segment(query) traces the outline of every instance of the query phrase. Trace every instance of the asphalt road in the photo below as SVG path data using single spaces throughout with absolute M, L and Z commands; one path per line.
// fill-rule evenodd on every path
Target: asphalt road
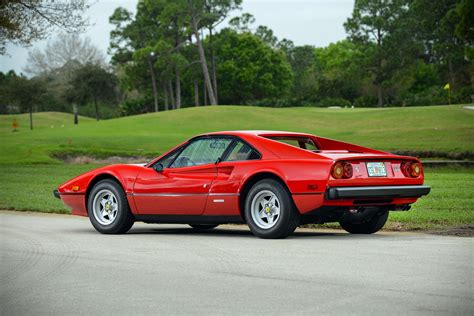
M 367 236 L 356 236 L 337 231 L 298 230 L 294 236 L 284 240 L 262 240 L 254 237 L 243 227 L 227 226 L 205 233 L 197 233 L 184 226 L 136 224 L 129 234 L 118 236 L 102 235 L 94 231 L 86 218 L 58 215 L 0 212 L 1 285 L 0 298 L 0 315 L 23 314 L 141 314 L 145 313 L 202 314 L 313 314 L 317 313 L 338 314 L 465 313 L 474 314 L 473 267 L 474 238 L 466 238 L 407 233 L 383 233 Z

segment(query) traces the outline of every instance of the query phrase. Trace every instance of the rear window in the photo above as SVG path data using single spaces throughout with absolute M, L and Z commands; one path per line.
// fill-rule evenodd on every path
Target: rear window
M 312 139 L 308 137 L 303 137 L 281 136 L 272 136 L 270 137 L 265 137 L 276 141 L 277 141 L 303 149 L 311 151 L 316 151 L 319 149 L 318 148 Z

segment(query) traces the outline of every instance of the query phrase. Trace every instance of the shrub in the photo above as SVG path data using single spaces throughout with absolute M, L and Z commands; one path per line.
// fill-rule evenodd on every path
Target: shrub
M 130 99 L 125 101 L 120 107 L 120 112 L 121 116 L 124 116 L 140 114 L 150 112 L 153 110 L 152 107 L 153 102 L 147 98 L 145 97 L 146 98 Z
M 376 107 L 378 103 L 378 101 L 376 97 L 374 96 L 364 95 L 366 96 L 361 96 L 357 97 L 354 101 L 354 106 L 358 108 L 361 107 Z
M 318 106 L 323 107 L 351 107 L 352 105 L 353 104 L 349 101 L 345 99 L 341 98 L 326 98 L 318 102 Z

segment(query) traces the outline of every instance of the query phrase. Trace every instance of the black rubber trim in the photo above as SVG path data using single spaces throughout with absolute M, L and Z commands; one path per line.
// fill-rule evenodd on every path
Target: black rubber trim
M 60 199 L 62 195 L 85 195 L 85 193 L 83 192 L 77 192 L 79 193 L 71 192 L 65 192 L 61 193 L 57 190 L 53 190 L 53 193 L 54 197 L 58 198 Z
M 141 221 L 148 223 L 156 223 L 179 224 L 214 224 L 237 223 L 243 223 L 244 221 L 241 216 L 216 216 L 194 215 L 153 215 L 135 215 L 136 220 Z
M 348 199 L 371 198 L 386 198 L 409 197 L 418 197 L 426 195 L 430 192 L 430 187 L 422 185 L 411 185 L 407 186 L 381 186 L 347 187 L 336 187 L 328 188 L 326 195 L 327 199 L 331 200 L 340 199 Z

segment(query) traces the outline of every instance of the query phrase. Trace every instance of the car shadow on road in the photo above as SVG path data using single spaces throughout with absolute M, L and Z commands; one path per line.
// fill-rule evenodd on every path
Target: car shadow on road
M 216 228 L 208 230 L 199 230 L 184 226 L 185 227 L 173 227 L 157 225 L 146 227 L 148 226 L 142 226 L 134 227 L 123 236 L 132 235 L 164 235 L 187 236 L 217 237 L 221 238 L 232 237 L 256 238 L 249 229 L 241 227 L 232 228 L 228 227 L 222 228 Z M 309 238 L 325 239 L 329 238 L 346 239 L 385 238 L 390 236 L 380 234 L 364 235 L 352 235 L 343 231 L 310 230 L 306 229 L 304 230 L 296 231 L 285 239 L 311 239 Z M 95 234 L 99 234 L 91 226 L 91 229 L 80 229 L 72 230 L 78 233 Z
M 194 236 L 192 235 L 211 237 L 247 237 L 256 238 L 248 229 L 240 228 L 217 228 L 209 230 L 200 230 L 184 227 L 154 227 L 152 228 L 138 227 L 129 231 L 128 234 L 143 234 L 166 235 L 178 235 L 187 236 L 185 235 Z M 324 237 L 335 238 L 339 238 L 356 237 L 345 232 L 321 231 L 316 230 L 312 231 L 304 230 L 306 231 L 296 231 L 286 239 L 301 238 L 320 238 Z M 372 235 L 378 237 L 380 235 Z

